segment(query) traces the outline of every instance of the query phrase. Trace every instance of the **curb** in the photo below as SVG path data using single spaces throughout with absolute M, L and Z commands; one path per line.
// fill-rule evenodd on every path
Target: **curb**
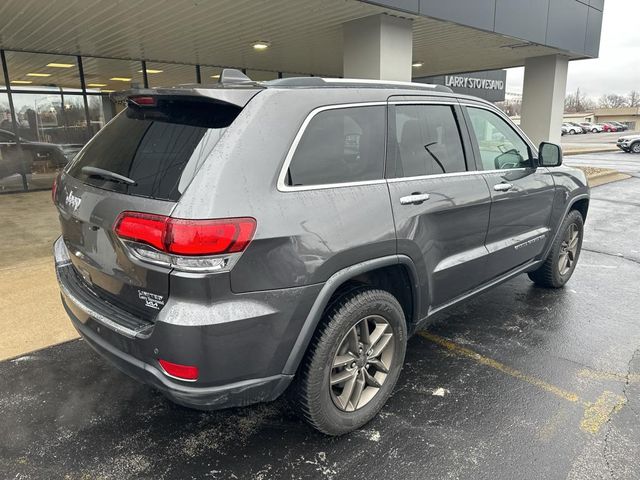
M 615 171 L 609 171 L 607 172 L 602 172 L 592 175 L 588 176 L 588 183 L 591 188 L 614 182 L 624 180 L 632 177 L 626 174 Z
M 599 148 L 580 150 L 569 150 L 563 151 L 563 156 L 568 156 L 584 154 L 600 153 L 621 151 L 618 147 L 609 147 L 605 148 Z

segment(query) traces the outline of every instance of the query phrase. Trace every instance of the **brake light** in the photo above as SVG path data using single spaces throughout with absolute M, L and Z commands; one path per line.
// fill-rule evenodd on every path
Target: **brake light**
M 147 244 L 161 251 L 167 251 L 164 240 L 166 229 L 166 224 L 169 218 L 165 216 L 140 213 L 136 212 L 123 212 L 116 221 L 115 226 L 115 232 L 120 238 Z
M 165 360 L 159 359 L 159 363 L 162 368 L 167 375 L 183 380 L 194 381 L 198 379 L 199 373 L 198 367 L 194 366 L 184 365 L 169 362 Z
M 149 245 L 162 252 L 175 255 L 194 256 L 216 255 L 243 252 L 253 237 L 256 226 L 256 220 L 249 217 L 241 218 L 194 220 L 173 218 L 164 216 L 137 212 L 123 212 L 116 221 L 114 231 L 122 239 Z
M 129 101 L 139 106 L 156 106 L 157 102 L 156 98 L 152 96 L 132 96 L 134 97 L 129 97 Z

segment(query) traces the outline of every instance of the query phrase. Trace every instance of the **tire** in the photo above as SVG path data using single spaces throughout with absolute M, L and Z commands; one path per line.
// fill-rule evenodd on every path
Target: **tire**
M 397 381 L 404 361 L 407 337 L 407 328 L 402 308 L 394 296 L 386 291 L 364 287 L 348 293 L 333 303 L 323 317 L 304 358 L 292 390 L 295 404 L 305 420 L 319 431 L 329 435 L 341 435 L 360 428 L 376 416 L 389 397 Z M 364 324 L 371 342 L 375 334 L 379 340 L 373 348 L 377 350 L 384 345 L 379 356 L 379 362 L 369 361 L 377 351 L 371 352 L 364 340 Z M 363 349 L 354 356 L 356 341 Z M 341 378 L 349 379 L 338 383 Z
M 575 133 L 576 132 L 572 129 L 568 132 L 570 135 L 574 135 Z
M 598 133 L 598 130 L 594 128 L 594 129 L 591 130 L 592 133 Z
M 640 154 L 640 142 L 635 142 L 637 143 L 633 143 L 630 148 L 630 151 L 635 154 Z
M 568 213 L 561 225 L 560 230 L 544 263 L 536 270 L 528 273 L 529 278 L 537 285 L 548 288 L 560 288 L 564 286 L 571 277 L 574 271 L 580 255 L 583 237 L 584 223 L 582 216 L 577 210 L 573 210 Z M 577 235 L 575 246 L 575 250 L 571 253 L 571 240 L 575 231 Z M 562 254 L 564 259 L 563 266 L 560 265 Z M 567 265 L 567 258 L 570 263 Z

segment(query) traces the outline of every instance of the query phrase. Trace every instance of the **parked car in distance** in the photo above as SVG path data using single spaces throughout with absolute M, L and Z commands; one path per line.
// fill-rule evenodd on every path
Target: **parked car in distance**
M 581 127 L 587 131 L 588 132 L 595 133 L 599 133 L 603 131 L 602 127 L 596 124 L 588 122 L 582 122 L 584 123 L 580 123 Z
M 617 132 L 618 130 L 616 126 L 610 123 L 601 123 L 603 124 L 598 124 L 602 126 L 604 132 L 610 133 L 611 132 Z
M 580 134 L 584 133 L 584 132 L 583 128 L 579 125 L 575 125 L 571 123 L 563 123 L 562 126 L 566 129 L 566 133 L 570 135 Z
M 64 306 L 74 326 L 90 346 L 130 375 L 157 388 L 180 405 L 207 410 L 273 400 L 288 389 L 300 413 L 315 429 L 336 436 L 363 426 L 376 415 L 391 394 L 402 367 L 409 336 L 429 324 L 433 315 L 524 272 L 541 287 L 560 288 L 569 281 L 579 259 L 590 191 L 583 171 L 563 166 L 560 146 L 544 142 L 537 148 L 505 114 L 489 102 L 458 94 L 443 86 L 353 79 L 293 78 L 255 83 L 237 70 L 223 70 L 219 86 L 132 90 L 119 96 L 128 106 L 102 129 L 60 175 L 52 193 L 63 233 L 54 244 L 55 267 Z
M 580 128 L 582 134 L 583 133 L 587 133 L 589 131 L 579 123 L 575 122 L 568 122 L 569 124 Z
M 70 144 L 64 144 L 60 145 L 50 143 L 30 141 L 20 137 L 20 148 L 19 150 L 16 134 L 8 130 L 0 129 L 0 178 L 4 178 L 16 174 L 25 175 L 31 172 L 34 163 L 40 163 L 48 166 L 52 168 L 60 168 L 65 166 L 69 161 L 73 159 L 78 152 L 82 147 L 82 145 Z
M 561 127 L 561 135 L 563 136 L 567 134 L 568 132 L 568 130 L 567 125 L 566 127 L 564 123 Z
M 628 136 L 620 137 L 617 142 L 617 146 L 622 150 L 629 153 L 629 152 L 637 154 L 640 154 L 640 135 L 630 135 Z
M 617 128 L 617 131 L 626 131 L 630 128 L 628 126 L 624 124 L 619 122 L 613 121 L 614 122 L 609 122 L 609 123 Z

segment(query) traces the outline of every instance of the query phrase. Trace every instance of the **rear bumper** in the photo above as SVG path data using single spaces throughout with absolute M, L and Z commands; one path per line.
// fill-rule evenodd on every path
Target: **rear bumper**
M 246 405 L 274 400 L 284 392 L 294 376 L 286 375 L 275 375 L 270 377 L 246 380 L 224 385 L 211 387 L 203 387 L 184 385 L 171 380 L 162 373 L 160 369 L 119 350 L 99 335 L 100 326 L 92 328 L 89 324 L 83 324 L 74 314 L 67 304 L 63 294 L 63 305 L 74 326 L 81 336 L 96 352 L 115 366 L 124 373 L 141 382 L 153 386 L 175 403 L 188 407 L 203 410 L 212 410 Z
M 54 247 L 57 274 L 64 306 L 74 326 L 91 347 L 126 374 L 158 389 L 175 402 L 189 407 L 206 410 L 246 405 L 276 399 L 286 388 L 294 376 L 282 373 L 310 309 L 322 285 L 258 292 L 235 294 L 230 291 L 228 277 L 217 273 L 213 291 L 205 298 L 194 298 L 193 288 L 185 289 L 191 292 L 189 297 L 183 297 L 177 286 L 154 322 L 137 325 L 132 315 L 93 295 L 90 287 L 79 277 L 63 270 L 72 268 L 63 242 L 59 240 Z M 169 377 L 159 365 L 159 359 L 180 364 L 198 366 L 199 378 L 193 382 Z M 205 282 L 191 279 L 195 288 Z

